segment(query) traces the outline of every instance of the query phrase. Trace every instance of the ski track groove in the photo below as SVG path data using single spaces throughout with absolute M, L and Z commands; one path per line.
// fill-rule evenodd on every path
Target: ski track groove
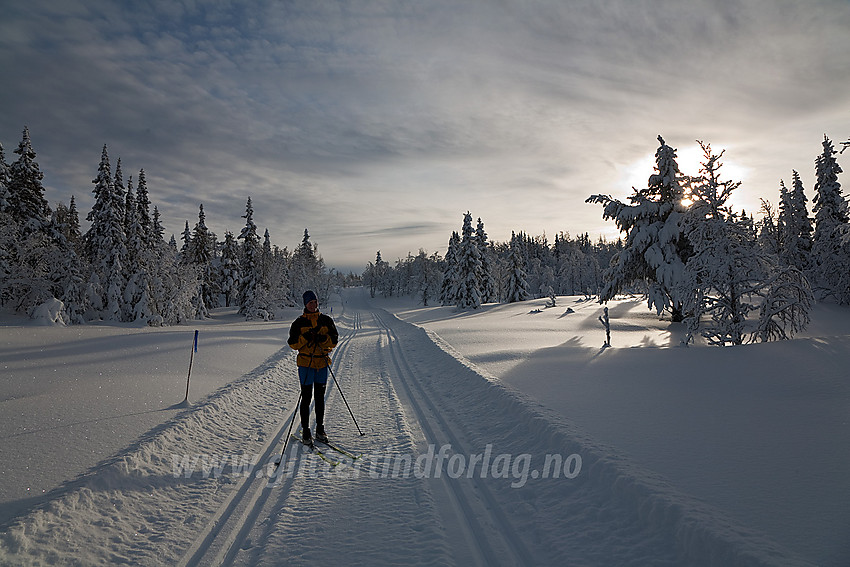
M 352 329 L 351 348 L 334 355 L 334 366 L 348 377 L 346 390 L 353 410 L 366 433 L 376 433 L 368 437 L 357 435 L 343 402 L 334 398 L 330 415 L 339 414 L 340 442 L 361 456 L 356 463 L 332 469 L 328 476 L 309 476 L 316 471 L 299 469 L 294 486 L 275 503 L 266 505 L 267 520 L 256 525 L 241 551 L 233 561 L 234 565 L 312 565 L 338 560 L 334 550 L 326 545 L 322 532 L 334 533 L 334 546 L 353 546 L 344 559 L 347 565 L 375 565 L 375 553 L 382 554 L 384 564 L 452 565 L 445 537 L 437 521 L 439 516 L 426 483 L 419 478 L 389 479 L 375 471 L 383 456 L 398 451 L 407 454 L 412 451 L 414 442 L 407 420 L 403 419 L 404 410 L 386 373 L 378 346 L 371 339 L 381 340 L 379 330 L 370 325 L 363 330 L 361 311 L 356 311 L 352 317 L 338 319 L 338 323 Z M 425 510 L 430 511 L 430 519 L 422 519 Z M 379 503 L 385 500 L 390 506 Z
M 277 447 L 289 430 L 291 421 L 299 418 L 296 406 L 290 418 L 284 419 L 269 443 L 265 447 L 259 462 L 267 464 L 256 473 L 246 476 L 239 487 L 208 522 L 207 527 L 197 538 L 178 564 L 181 567 L 195 567 L 199 565 L 231 565 L 267 506 L 267 502 L 272 491 L 269 486 L 270 477 L 262 472 L 267 471 L 274 461 L 276 455 L 281 456 L 279 468 L 270 474 L 276 479 L 283 474 L 286 480 L 276 487 L 280 489 L 280 495 L 272 510 L 276 510 L 284 506 L 296 477 L 295 474 L 288 475 L 284 469 L 289 463 L 284 455 L 278 455 Z M 358 315 L 353 330 L 346 334 L 338 344 L 334 360 L 341 360 L 350 342 L 360 327 Z M 326 400 L 333 388 L 332 384 L 326 391 Z
M 516 530 L 484 483 L 475 485 L 478 495 L 472 493 L 473 487 L 462 489 L 463 483 L 453 482 L 442 470 L 440 476 L 451 498 L 452 504 L 463 518 L 471 536 L 468 541 L 469 547 L 478 549 L 478 563 L 482 565 L 511 564 L 524 564 L 533 556 L 520 539 L 516 537 Z M 449 423 L 409 363 L 398 335 L 374 309 L 371 314 L 379 327 L 385 333 L 388 351 L 398 374 L 394 383 L 401 384 L 416 418 L 428 442 L 436 444 L 441 437 L 450 441 L 454 453 L 471 454 L 468 445 L 453 432 L 459 430 L 459 425 Z M 502 550 L 511 555 L 509 561 L 497 550 Z

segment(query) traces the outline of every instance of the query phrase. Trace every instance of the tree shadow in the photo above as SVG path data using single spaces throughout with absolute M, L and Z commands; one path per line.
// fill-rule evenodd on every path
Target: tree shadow
M 111 416 L 101 417 L 67 423 L 63 423 L 47 427 L 38 428 L 3 436 L 0 438 L 5 439 L 9 439 L 39 433 L 60 429 L 65 429 L 69 427 L 80 425 L 90 424 L 142 415 L 190 408 L 191 403 L 185 400 L 184 401 L 165 408 L 156 409 L 134 412 Z

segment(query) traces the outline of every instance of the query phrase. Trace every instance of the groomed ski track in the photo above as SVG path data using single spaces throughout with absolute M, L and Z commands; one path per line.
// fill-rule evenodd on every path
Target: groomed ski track
M 281 337 L 282 350 L 253 372 L 237 380 L 155 431 L 90 475 L 68 486 L 50 505 L 16 521 L 3 536 L 2 564 L 31 564 L 33 557 L 62 564 L 84 547 L 100 564 L 257 565 L 788 565 L 803 564 L 788 557 L 771 541 L 727 521 L 721 513 L 674 491 L 666 482 L 595 442 L 566 422 L 463 360 L 438 338 L 371 305 L 365 290 L 347 290 L 342 312 L 334 315 L 342 336 L 334 355 L 333 374 L 327 393 L 326 426 L 333 442 L 361 457 L 355 461 L 331 450 L 325 452 L 341 463 L 331 468 L 296 442 L 289 441 L 281 467 L 274 466 L 292 424 L 297 432 L 301 425 L 293 410 L 298 394 L 293 355 Z M 100 518 L 83 527 L 73 513 L 81 509 Z M 340 386 L 364 434 L 360 435 L 338 391 Z M 211 456 L 199 464 L 191 455 Z
M 619 460 L 614 451 L 597 447 L 538 407 L 449 355 L 422 330 L 402 322 L 384 310 L 371 308 L 364 296 L 350 296 L 339 323 L 349 327 L 336 352 L 334 370 L 343 382 L 365 436 L 360 436 L 332 382 L 328 390 L 328 415 L 333 417 L 333 439 L 363 457 L 350 471 L 324 467 L 298 445 L 286 449 L 293 457 L 292 468 L 278 488 L 268 488 L 266 480 L 255 481 L 255 497 L 232 529 L 239 535 L 226 539 L 226 550 L 209 557 L 215 565 L 305 565 L 343 561 L 348 565 L 393 564 L 475 565 L 724 564 L 768 564 L 782 556 L 756 535 L 728 533 L 721 521 L 695 503 L 690 513 L 703 517 L 707 525 L 687 527 L 693 520 L 681 510 L 664 482 Z M 494 447 L 490 455 L 533 456 L 526 483 L 502 469 L 499 479 L 480 460 L 475 468 L 471 455 L 484 456 L 488 446 Z M 531 478 L 542 473 L 542 455 L 580 456 L 576 478 Z M 406 455 L 413 461 L 446 447 L 442 464 L 420 472 L 399 466 Z M 401 510 L 418 511 L 405 518 L 397 516 Z M 312 466 L 298 468 L 305 459 L 314 459 Z M 450 462 L 467 465 L 450 470 Z M 581 472 L 580 467 L 590 464 L 593 470 Z M 677 514 L 682 514 L 683 525 L 677 525 Z M 217 546 L 204 544 L 208 552 Z

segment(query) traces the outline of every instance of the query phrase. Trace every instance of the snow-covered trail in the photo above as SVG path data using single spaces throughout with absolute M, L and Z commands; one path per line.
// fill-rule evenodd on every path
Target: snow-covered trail
M 332 468 L 297 443 L 289 443 L 282 466 L 273 467 L 291 425 L 298 431 L 293 353 L 285 346 L 255 370 L 231 382 L 71 484 L 46 505 L 4 526 L 0 535 L 0 563 L 9 565 L 41 563 L 75 564 L 286 565 L 338 564 L 355 565 L 421 564 L 426 565 L 790 565 L 799 564 L 768 540 L 728 522 L 719 512 L 676 492 L 664 481 L 593 440 L 555 414 L 461 361 L 434 335 L 371 305 L 363 290 L 350 290 L 336 319 L 342 335 L 332 366 L 337 380 L 328 388 L 327 428 L 334 441 L 360 458 L 353 460 L 327 449 L 340 464 Z M 340 387 L 364 435 L 360 435 L 343 402 Z
M 363 457 L 353 471 L 335 470 L 313 478 L 294 478 L 278 500 L 268 502 L 261 515 L 270 519 L 253 525 L 233 563 L 246 565 L 309 564 L 333 562 L 344 556 L 347 564 L 535 565 L 664 564 L 766 565 L 798 563 L 763 537 L 730 524 L 722 515 L 675 492 L 666 483 L 593 442 L 540 407 L 479 374 L 433 342 L 440 339 L 381 310 L 371 308 L 364 296 L 349 296 L 344 319 L 354 320 L 354 332 L 337 355 L 338 373 L 353 378 L 344 389 L 358 391 L 354 410 L 366 425 L 367 435 L 361 438 L 351 425 L 338 428 L 347 418 L 342 402 L 330 392 L 329 412 L 337 416 L 334 437 Z M 404 467 L 409 463 L 428 463 L 428 468 Z

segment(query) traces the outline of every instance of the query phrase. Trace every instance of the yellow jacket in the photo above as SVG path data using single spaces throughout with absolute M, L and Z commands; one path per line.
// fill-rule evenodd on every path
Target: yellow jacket
M 297 366 L 319 369 L 329 365 L 331 359 L 328 355 L 338 342 L 338 333 L 332 318 L 319 312 L 311 313 L 306 311 L 294 321 L 291 326 L 288 341 L 288 345 L 299 353 L 297 357 Z

